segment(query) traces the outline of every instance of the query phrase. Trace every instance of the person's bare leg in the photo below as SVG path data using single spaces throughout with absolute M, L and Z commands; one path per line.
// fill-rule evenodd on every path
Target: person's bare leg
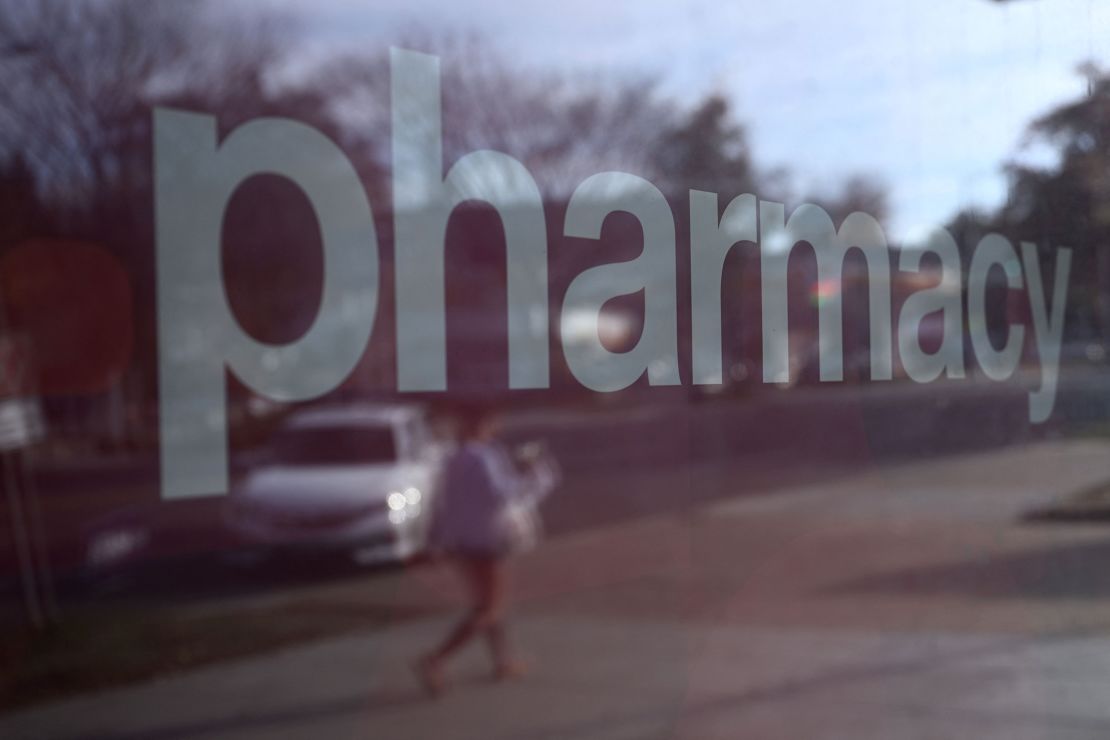
M 479 560 L 461 559 L 455 564 L 466 583 L 470 594 L 471 608 L 467 614 L 459 620 L 438 648 L 419 660 L 416 665 L 416 669 L 423 684 L 428 693 L 436 697 L 442 690 L 445 682 L 445 668 L 447 660 L 476 636 L 487 624 L 485 579 Z
M 508 640 L 506 621 L 509 579 L 507 565 L 501 560 L 491 559 L 483 570 L 483 589 L 485 594 L 484 601 L 488 606 L 489 619 L 484 629 L 494 668 L 494 677 L 498 679 L 509 679 L 523 676 L 526 672 L 523 664 L 515 655 Z

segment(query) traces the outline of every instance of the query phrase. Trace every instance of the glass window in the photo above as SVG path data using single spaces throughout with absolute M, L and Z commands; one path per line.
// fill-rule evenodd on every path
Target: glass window
M 1110 544 L 1110 3 L 1074 0 L 562 2 L 279 0 L 0 0 L 0 737 L 775 738 L 1106 737 Z

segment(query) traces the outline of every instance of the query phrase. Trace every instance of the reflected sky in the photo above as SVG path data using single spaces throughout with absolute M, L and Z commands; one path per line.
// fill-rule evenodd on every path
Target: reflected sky
M 935 0 L 915 4 L 862 0 L 849 4 L 827 0 L 788 3 L 687 1 L 654 6 L 635 0 L 500 3 L 490 0 L 459 4 L 434 0 L 269 0 L 272 4 L 304 13 L 316 49 L 396 42 L 415 26 L 441 33 L 453 30 L 480 31 L 521 65 L 560 70 L 658 76 L 663 91 L 691 102 L 711 92 L 723 91 L 736 103 L 739 116 L 747 123 L 758 165 L 766 167 L 786 166 L 797 195 L 831 192 L 849 174 L 862 172 L 890 186 L 890 236 L 897 240 L 918 238 L 965 205 L 995 207 L 1006 194 L 1001 165 L 1010 158 L 1045 161 L 1049 153 L 1021 145 L 1026 124 L 1058 103 L 1084 94 L 1086 82 L 1076 69 L 1084 60 L 1105 61 L 1110 52 L 1110 4 L 1087 0 L 1016 0 L 1004 4 L 980 0 Z

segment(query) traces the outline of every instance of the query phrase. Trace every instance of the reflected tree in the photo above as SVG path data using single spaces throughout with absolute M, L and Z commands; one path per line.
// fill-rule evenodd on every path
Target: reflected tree
M 152 106 L 168 105 L 216 113 L 225 128 L 258 115 L 287 113 L 312 120 L 319 101 L 284 96 L 273 88 L 273 74 L 289 44 L 291 26 L 280 14 L 249 19 L 217 4 L 196 0 L 174 3 L 121 0 L 44 0 L 34 3 L 0 0 L 0 108 L 0 160 L 8 160 L 6 183 L 15 196 L 41 205 L 32 232 L 13 235 L 8 244 L 35 235 L 92 243 L 115 257 L 128 275 L 136 307 L 135 326 L 118 329 L 135 333 L 135 362 L 126 380 L 128 396 L 152 400 L 155 372 L 152 127 Z M 17 208 L 14 200 L 5 202 L 5 208 Z
M 495 149 L 519 159 L 534 176 L 546 200 L 564 201 L 581 181 L 598 171 L 611 170 L 632 172 L 654 181 L 660 173 L 651 156 L 658 144 L 659 133 L 678 117 L 676 105 L 658 94 L 651 79 L 577 76 L 517 65 L 484 36 L 472 33 L 438 34 L 411 32 L 394 45 L 431 54 L 440 58 L 444 168 L 463 156 L 480 149 Z M 326 90 L 328 108 L 343 125 L 342 142 L 349 151 L 384 168 L 389 161 L 390 100 L 388 55 L 383 51 L 347 53 L 330 59 L 302 79 L 302 89 Z M 490 173 L 491 182 L 500 179 L 499 173 Z
M 718 193 L 725 202 L 738 194 L 759 192 L 758 174 L 753 163 L 745 128 L 734 118 L 728 99 L 715 93 L 703 101 L 677 122 L 662 132 L 654 149 L 654 158 L 657 168 L 662 174 L 664 187 L 672 197 L 683 195 L 689 188 Z
M 79 212 L 117 197 L 120 191 L 141 192 L 149 189 L 150 107 L 161 102 L 203 100 L 213 109 L 225 109 L 259 97 L 264 88 L 264 74 L 281 50 L 280 24 L 268 20 L 247 27 L 243 18 L 217 11 L 208 2 L 148 3 L 129 0 L 45 0 L 33 3 L 5 0 L 0 5 L 0 63 L 6 84 L 0 90 L 0 131 L 9 152 L 17 151 L 29 160 L 43 195 L 64 209 Z
M 1004 167 L 1009 181 L 1006 202 L 996 211 L 966 210 L 956 215 L 948 225 L 965 251 L 974 249 L 982 234 L 995 230 L 1015 241 L 1030 241 L 1042 249 L 1042 272 L 1050 277 L 1054 264 L 1052 249 L 1063 245 L 1074 249 L 1072 280 L 1065 324 L 1066 336 L 1078 338 L 1100 337 L 1104 343 L 1110 343 L 1110 147 L 1110 74 L 1093 64 L 1084 64 L 1078 70 L 1087 79 L 1087 94 L 1050 110 L 1032 122 L 1027 129 L 1025 147 L 1045 146 L 1053 155 L 1049 164 L 1033 164 L 1016 158 Z

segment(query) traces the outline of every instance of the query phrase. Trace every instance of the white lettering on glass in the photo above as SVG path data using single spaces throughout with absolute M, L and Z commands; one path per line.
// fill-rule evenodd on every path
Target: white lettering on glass
M 379 262 L 377 239 L 369 205 L 354 168 L 336 145 L 315 129 L 287 119 L 259 119 L 240 126 L 218 145 L 215 117 L 163 109 L 155 111 L 155 187 L 162 496 L 173 499 L 227 491 L 226 369 L 231 371 L 252 390 L 279 401 L 312 398 L 336 388 L 354 368 L 369 339 L 377 306 Z M 316 212 L 324 254 L 324 282 L 318 314 L 309 330 L 296 341 L 279 346 L 260 342 L 243 332 L 228 306 L 221 270 L 221 229 L 225 209 L 235 189 L 249 177 L 264 173 L 282 175 L 300 187 Z
M 377 309 L 380 271 L 377 235 L 366 194 L 350 161 L 332 141 L 315 129 L 289 119 L 263 118 L 241 125 L 219 143 L 213 116 L 161 108 L 154 112 L 154 145 L 162 496 L 176 498 L 227 493 L 226 371 L 232 372 L 253 391 L 281 402 L 309 399 L 333 390 L 349 376 L 368 344 Z M 464 201 L 481 200 L 497 209 L 506 241 L 509 387 L 542 389 L 550 386 L 547 226 L 541 192 L 523 164 L 503 153 L 477 150 L 461 158 L 444 174 L 439 59 L 394 48 L 391 61 L 398 390 L 405 391 L 447 390 L 444 242 L 451 213 Z M 848 252 L 860 250 L 867 269 L 871 379 L 893 378 L 891 251 L 879 223 L 865 212 L 852 213 L 837 227 L 825 210 L 807 203 L 786 216 L 785 206 L 747 193 L 733 199 L 718 219 L 718 193 L 690 190 L 691 367 L 694 384 L 722 383 L 722 271 L 728 253 L 737 243 L 750 242 L 759 248 L 764 383 L 791 381 L 787 283 L 790 255 L 801 241 L 813 247 L 820 283 L 840 285 Z M 573 193 L 565 215 L 564 234 L 598 241 L 608 215 L 624 211 L 638 220 L 643 234 L 642 252 L 635 259 L 592 267 L 573 278 L 563 298 L 560 337 L 568 367 L 581 385 L 598 392 L 619 391 L 645 376 L 655 387 L 680 384 L 675 219 L 667 200 L 652 183 L 629 173 L 606 172 L 586 178 Z M 325 264 L 320 308 L 309 330 L 297 340 L 281 345 L 261 343 L 241 329 L 228 304 L 221 269 L 221 230 L 225 211 L 235 190 L 249 177 L 268 173 L 287 178 L 304 192 L 318 220 Z M 1001 349 L 994 346 L 987 324 L 987 280 L 998 267 L 1009 290 L 1027 289 L 1041 382 L 1029 395 L 1029 419 L 1036 424 L 1050 418 L 1055 401 L 1072 250 L 1057 248 L 1050 305 L 1036 246 L 1022 242 L 1020 258 L 1006 237 L 990 233 L 975 246 L 967 278 L 967 325 L 975 358 L 989 380 L 1009 380 L 1022 360 L 1026 328 L 1009 316 Z M 940 283 L 915 291 L 904 300 L 897 321 L 897 352 L 907 376 L 918 383 L 964 376 L 961 253 L 949 232 L 937 228 L 922 245 L 900 250 L 898 270 L 918 274 L 925 254 L 934 254 L 941 264 Z M 614 297 L 642 292 L 645 300 L 641 336 L 632 350 L 613 352 L 600 339 L 603 306 Z M 842 298 L 837 289 L 818 304 L 818 348 L 821 381 L 844 378 Z M 942 332 L 938 350 L 926 352 L 919 342 L 924 321 L 939 312 Z M 568 335 L 569 317 L 591 331 Z

